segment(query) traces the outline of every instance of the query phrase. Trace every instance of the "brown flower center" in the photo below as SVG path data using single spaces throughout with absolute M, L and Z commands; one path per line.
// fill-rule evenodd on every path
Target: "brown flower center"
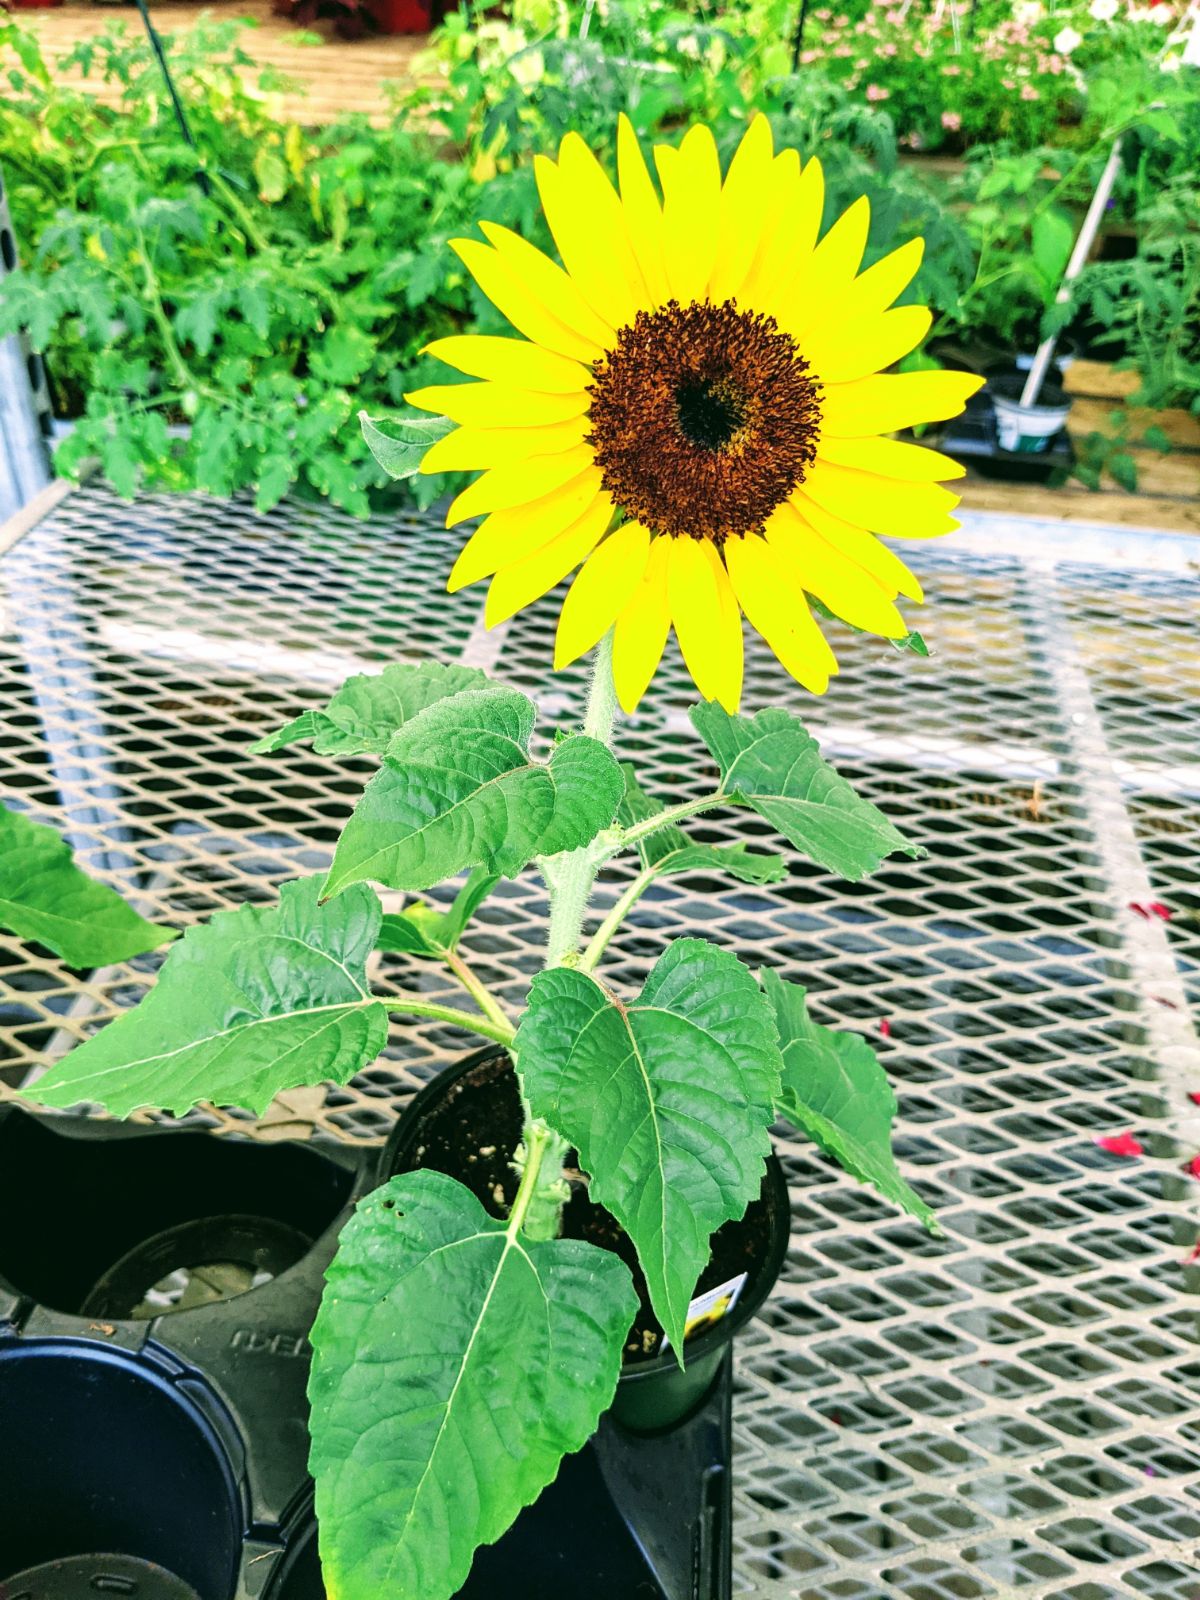
M 762 529 L 766 519 L 800 484 L 814 457 L 820 418 L 818 385 L 789 335 L 782 333 L 771 317 L 740 310 L 730 299 L 718 305 L 697 302 L 683 308 L 673 300 L 655 312 L 642 311 L 618 333 L 616 348 L 596 363 L 590 394 L 591 440 L 604 487 L 620 508 L 656 533 L 683 534 L 716 541 Z

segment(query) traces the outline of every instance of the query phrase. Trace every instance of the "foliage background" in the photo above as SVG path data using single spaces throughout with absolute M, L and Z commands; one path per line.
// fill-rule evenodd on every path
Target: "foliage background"
M 1046 327 L 1068 324 L 1103 356 L 1123 356 L 1139 368 L 1144 403 L 1200 406 L 1200 104 L 1189 70 L 1163 71 L 1177 57 L 1170 0 L 1154 7 L 1104 0 L 1043 12 L 1038 0 L 981 0 L 972 23 L 969 6 L 901 0 L 812 11 L 796 72 L 792 71 L 795 6 L 776 0 L 738 0 L 720 10 L 618 0 L 515 0 L 505 17 L 450 12 L 413 88 L 400 95 L 385 128 L 355 117 L 318 130 L 279 122 L 277 75 L 254 71 L 237 23 L 208 24 L 168 40 L 173 70 L 196 140 L 195 152 L 180 138 L 147 43 L 121 26 L 79 45 L 65 63 L 83 72 L 82 88 L 54 86 L 33 34 L 0 20 L 0 156 L 25 266 L 0 281 L 0 334 L 23 327 L 48 360 L 57 414 L 77 421 L 56 456 L 62 473 L 95 456 L 122 494 L 144 483 L 223 494 L 249 486 L 264 510 L 290 491 L 321 495 L 362 515 L 386 487 L 354 424 L 355 412 L 400 409 L 404 392 L 432 375 L 422 346 L 448 331 L 499 324 L 446 245 L 482 216 L 506 223 L 547 246 L 530 161 L 571 127 L 611 157 L 618 111 L 628 112 L 642 138 L 673 139 L 692 118 L 707 120 L 727 153 L 757 108 L 769 112 L 778 141 L 822 157 L 831 216 L 860 192 L 873 204 L 869 257 L 921 233 L 927 259 L 912 293 L 937 313 L 930 341 L 910 362 L 987 361 L 1033 345 Z M 1068 309 L 1052 305 L 1079 218 L 1118 131 L 1126 151 L 1109 227 L 1129 230 L 1133 252 L 1089 266 Z M 950 171 L 913 153 L 938 147 L 966 155 Z M 96 82 L 120 89 L 115 108 L 90 92 Z M 1068 27 L 1079 39 L 1065 55 L 1054 46 Z

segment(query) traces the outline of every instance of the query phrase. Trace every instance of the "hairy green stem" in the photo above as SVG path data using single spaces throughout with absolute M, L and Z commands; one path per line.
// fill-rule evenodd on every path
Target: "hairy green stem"
M 553 1239 L 560 1233 L 562 1207 L 570 1193 L 561 1173 L 569 1143 L 532 1115 L 521 1087 L 525 1118 L 521 1147 L 515 1158 L 522 1177 L 509 1220 L 510 1237 L 521 1227 L 533 1239 Z M 545 968 L 574 963 L 578 958 L 584 919 L 597 872 L 608 852 L 592 845 L 538 862 L 551 897 Z M 599 644 L 594 660 L 583 731 L 588 736 L 610 746 L 617 700 L 612 669 L 612 633 Z
M 664 827 L 680 820 L 729 802 L 729 796 L 722 791 L 712 795 L 667 809 L 622 831 L 618 849 L 624 849 Z
M 584 919 L 597 872 L 610 851 L 597 851 L 594 844 L 546 860 L 541 867 L 551 895 L 546 964 L 547 968 L 572 963 L 578 952 Z M 610 747 L 616 708 L 616 696 L 612 667 L 612 632 L 601 641 L 596 651 L 583 729 L 587 735 Z
M 501 1022 L 455 1008 L 430 1002 L 421 1002 L 405 996 L 394 1001 L 386 1001 L 389 1011 L 409 1014 L 449 1023 L 473 1032 L 507 1047 L 515 1036 L 515 1027 L 505 1019 Z

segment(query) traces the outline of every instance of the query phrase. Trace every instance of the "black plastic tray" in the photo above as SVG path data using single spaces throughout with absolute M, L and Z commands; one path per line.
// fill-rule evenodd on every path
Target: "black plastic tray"
M 0 1126 L 0 1600 L 323 1600 L 307 1471 L 307 1339 L 339 1228 L 370 1181 L 374 1154 L 334 1144 L 260 1143 L 185 1129 L 138 1127 L 1 1107 Z M 712 1390 L 693 1416 L 658 1436 L 631 1436 L 609 1419 L 501 1541 L 479 1552 L 461 1600 L 728 1600 L 730 1589 L 730 1364 L 727 1359 Z

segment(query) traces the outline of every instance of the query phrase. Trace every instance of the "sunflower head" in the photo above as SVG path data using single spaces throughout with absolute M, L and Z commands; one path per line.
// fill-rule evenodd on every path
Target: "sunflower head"
M 451 506 L 448 524 L 483 516 L 450 575 L 451 589 L 489 577 L 487 621 L 503 621 L 574 573 L 559 621 L 554 665 L 572 662 L 614 628 L 614 670 L 620 701 L 631 711 L 648 688 L 672 628 L 700 693 L 735 711 L 742 691 L 743 617 L 802 685 L 822 693 L 838 665 L 812 614 L 812 600 L 856 627 L 897 639 L 908 632 L 895 599 L 921 599 L 921 586 L 881 537 L 924 538 L 951 531 L 957 498 L 940 483 L 963 470 L 942 454 L 888 437 L 896 429 L 955 416 L 982 380 L 955 372 L 886 373 L 924 337 L 932 319 L 922 306 L 894 306 L 920 266 L 921 243 L 914 240 L 860 271 L 870 218 L 863 198 L 820 234 L 825 189 L 819 161 L 773 150 L 769 124 L 753 120 L 723 176 L 710 130 L 694 127 L 678 147 L 655 148 L 656 186 L 625 118 L 619 127 L 617 188 L 579 136 L 567 135 L 556 161 L 537 159 L 538 187 L 561 265 L 504 227 L 481 223 L 486 242 L 458 240 L 453 248 L 520 337 L 463 336 L 436 341 L 428 350 L 478 382 L 425 388 L 407 398 L 460 424 L 424 457 L 421 471 L 478 470 L 481 474 Z

